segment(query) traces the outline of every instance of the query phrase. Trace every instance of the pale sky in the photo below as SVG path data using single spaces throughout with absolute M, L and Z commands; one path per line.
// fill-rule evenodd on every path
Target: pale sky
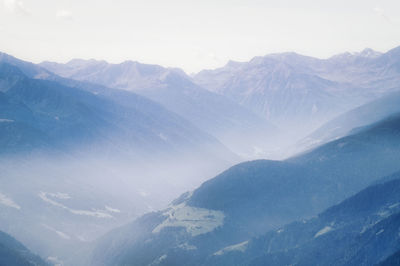
M 228 60 L 247 61 L 253 57 L 276 52 L 294 51 L 302 54 L 325 58 L 335 54 L 347 51 L 359 51 L 367 47 L 383 52 L 400 45 L 400 0 L 273 0 L 205 0 L 199 1 L 185 0 L 44 0 L 0 0 L 0 51 L 8 53 L 22 59 L 38 63 L 45 60 L 61 62 L 66 62 L 73 58 L 102 59 L 115 63 L 132 60 L 172 67 L 179 67 L 190 73 L 205 69 L 223 66 Z

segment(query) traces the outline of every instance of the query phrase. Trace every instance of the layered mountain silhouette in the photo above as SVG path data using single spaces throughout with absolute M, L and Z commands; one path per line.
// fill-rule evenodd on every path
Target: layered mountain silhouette
M 273 54 L 254 58 L 248 62 L 230 62 L 222 68 L 202 71 L 190 77 L 181 70 L 129 61 L 114 65 L 105 61 L 75 59 L 65 64 L 46 62 L 36 65 L 0 52 L 0 229 L 14 236 L 30 249 L 55 264 L 78 265 L 397 265 L 399 256 L 400 181 L 400 51 L 399 47 L 384 53 L 366 49 L 358 53 L 345 53 L 326 59 L 319 59 L 292 53 Z M 10 265 L 27 262 L 42 266 L 44 262 L 8 235 L 0 233 L 0 252 Z M 249 161 L 233 165 L 242 159 L 275 158 Z M 291 156 L 278 162 L 282 154 Z
M 397 252 L 390 256 L 386 259 L 377 265 L 384 266 L 396 266 L 400 265 L 400 251 L 397 251 Z
M 400 115 L 395 115 L 368 126 L 356 133 L 326 144 L 316 149 L 282 162 L 276 161 L 255 161 L 237 165 L 208 181 L 192 192 L 183 195 L 172 203 L 168 209 L 146 215 L 131 224 L 111 232 L 101 239 L 93 256 L 93 265 L 149 265 L 153 264 L 168 265 L 183 265 L 187 263 L 191 265 L 208 265 L 205 259 L 215 254 L 223 253 L 227 250 L 244 249 L 249 239 L 269 230 L 278 228 L 288 222 L 312 216 L 348 197 L 384 176 L 399 170 L 400 154 Z M 225 265 L 223 262 L 215 265 Z
M 127 61 L 120 64 L 110 64 L 104 61 L 88 60 L 80 60 L 76 59 L 64 64 L 45 62 L 39 65 L 63 77 L 94 83 L 112 88 L 135 92 L 155 101 L 189 121 L 204 131 L 214 136 L 235 152 L 245 156 L 258 156 L 257 151 L 266 153 L 275 148 L 277 143 L 272 140 L 278 137 L 279 130 L 270 123 L 256 115 L 244 107 L 222 96 L 209 91 L 193 83 L 190 78 L 182 70 L 166 68 L 156 65 L 149 65 L 131 61 Z
M 98 144 L 108 146 L 120 150 L 124 146 L 124 152 L 141 153 L 147 150 L 154 151 L 154 150 L 171 152 L 191 150 L 190 146 L 202 152 L 207 151 L 207 147 L 213 149 L 213 154 L 218 154 L 218 148 L 222 152 L 221 157 L 230 158 L 230 151 L 211 136 L 203 132 L 188 122 L 157 104 L 147 99 L 131 93 L 129 94 L 130 106 L 123 105 L 109 98 L 89 92 L 83 89 L 64 86 L 57 82 L 38 79 L 31 79 L 16 67 L 6 63 L 1 63 L 1 89 L 2 109 L 1 126 L 5 128 L 3 144 L 10 147 L 3 147 L 2 152 L 14 149 L 22 149 L 27 145 L 60 145 L 63 150 L 67 146 Z M 29 72 L 30 67 L 26 67 L 25 72 Z M 8 139 L 13 136 L 16 140 Z M 35 72 L 35 68 L 30 72 Z
M 307 147 L 315 147 L 349 134 L 354 130 L 361 127 L 378 121 L 394 113 L 400 113 L 400 92 L 393 92 L 385 96 L 356 108 L 349 111 L 333 119 L 326 123 L 311 134 L 299 142 L 300 149 Z
M 2 188 L 0 190 L 0 222 L 3 230 L 22 240 L 29 248 L 45 257 L 59 255 L 64 261 L 78 246 L 83 250 L 87 243 L 110 229 L 159 206 L 165 206 L 170 199 L 221 169 L 229 166 L 239 158 L 215 138 L 181 117 L 153 101 L 132 92 L 115 90 L 103 86 L 62 78 L 34 64 L 1 53 L 0 60 L 0 166 Z M 162 189 L 168 190 L 161 195 L 157 194 Z M 8 203 L 15 201 L 18 205 Z
M 38 256 L 30 252 L 25 246 L 9 235 L 5 233 L 0 231 L 0 265 L 7 265 L 12 266 L 10 265 L 21 266 L 49 266 L 50 264 L 46 262 Z
M 252 239 L 244 243 L 241 248 L 237 246 L 227 247 L 209 257 L 205 265 L 341 265 L 375 265 L 380 262 L 384 265 L 396 265 L 396 254 L 390 257 L 391 254 L 398 250 L 400 242 L 398 232 L 400 228 L 400 200 L 398 192 L 400 188 L 400 173 L 391 176 L 394 180 L 368 187 L 355 195 L 321 213 L 315 218 L 295 222 L 261 236 Z
M 275 124 L 288 130 L 295 128 L 297 135 L 301 132 L 306 133 L 340 114 L 357 106 L 382 96 L 386 93 L 399 90 L 399 70 L 398 66 L 399 54 L 399 48 L 395 48 L 384 54 L 367 49 L 359 53 L 348 53 L 337 55 L 327 59 L 319 59 L 292 53 L 273 54 L 262 57 L 256 57 L 248 62 L 229 62 L 226 66 L 213 70 L 204 70 L 194 76 L 194 82 L 214 92 L 221 94 L 246 107 Z

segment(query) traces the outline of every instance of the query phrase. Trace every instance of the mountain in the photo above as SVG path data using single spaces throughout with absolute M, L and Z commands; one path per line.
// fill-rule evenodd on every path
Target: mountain
M 362 127 L 345 137 L 327 143 L 312 150 L 291 158 L 287 161 L 298 164 L 304 167 L 311 168 L 319 175 L 323 175 L 325 179 L 333 182 L 335 184 L 331 188 L 337 193 L 348 196 L 366 186 L 371 182 L 382 176 L 390 174 L 398 169 L 400 157 L 400 114 L 394 114 L 386 118 L 373 124 Z
M 400 250 L 390 256 L 386 259 L 378 264 L 380 266 L 396 266 L 400 265 Z
M 33 151 L 37 148 L 54 149 L 65 153 L 70 150 L 77 152 L 92 152 L 101 150 L 104 156 L 119 154 L 118 156 L 132 157 L 149 156 L 153 157 L 166 156 L 171 157 L 177 155 L 186 157 L 190 154 L 197 156 L 209 156 L 221 162 L 229 162 L 235 159 L 235 155 L 209 134 L 203 132 L 177 115 L 167 110 L 158 104 L 136 94 L 127 92 L 123 94 L 110 89 L 102 88 L 102 94 L 92 92 L 78 88 L 66 86 L 54 81 L 28 78 L 19 68 L 6 63 L 0 63 L 0 102 L 2 137 L 0 141 L 3 145 L 0 153 Z M 129 101 L 129 105 L 121 103 L 119 97 Z
M 208 91 L 193 83 L 189 77 L 182 71 L 178 69 L 166 68 L 156 65 L 149 65 L 131 61 L 127 61 L 120 64 L 110 64 L 104 61 L 74 59 L 66 64 L 47 62 L 39 64 L 44 68 L 66 78 L 98 84 L 111 88 L 132 91 L 155 101 L 189 121 L 196 126 L 214 136 L 233 151 L 245 157 L 253 158 L 265 154 L 276 148 L 276 140 L 279 135 L 277 128 L 247 109 L 220 95 Z
M 388 95 L 373 101 L 351 110 L 333 119 L 326 123 L 304 139 L 298 143 L 302 148 L 307 147 L 309 148 L 317 146 L 342 137 L 347 135 L 354 129 L 377 122 L 394 113 L 400 113 L 400 92 L 389 93 Z
M 0 60 L 0 97 L 0 229 L 13 235 L 25 243 L 28 248 L 44 257 L 55 257 L 67 264 L 81 265 L 82 261 L 71 261 L 72 258 L 85 258 L 87 243 L 111 229 L 152 210 L 165 207 L 170 200 L 185 191 L 192 188 L 237 161 L 238 157 L 212 136 L 155 102 L 132 92 L 116 90 L 97 85 L 62 78 L 36 65 L 2 54 Z M 78 250 L 82 254 L 71 256 Z
M 266 230 L 300 217 L 305 213 L 313 214 L 318 207 L 319 203 L 306 195 L 314 191 L 314 187 L 301 184 L 319 183 L 314 176 L 304 168 L 284 162 L 259 160 L 240 164 L 231 168 L 214 178 L 206 182 L 193 192 L 184 194 L 173 202 L 170 207 L 162 211 L 150 213 L 123 227 L 112 231 L 100 240 L 93 254 L 92 265 L 150 265 L 160 259 L 166 265 L 197 265 L 197 261 L 227 245 L 241 241 Z
M 31 78 L 40 79 L 46 79 L 55 76 L 54 74 L 41 67 L 38 67 L 34 64 L 33 63 L 21 60 L 14 57 L 5 53 L 0 52 L 0 62 L 15 66 L 27 76 Z
M 337 205 L 329 208 L 314 218 L 295 222 L 276 230 L 272 231 L 243 243 L 241 247 L 235 246 L 225 248 L 209 257 L 205 265 L 345 265 L 373 265 L 386 260 L 382 265 L 396 265 L 388 262 L 396 260 L 396 255 L 386 258 L 399 249 L 400 245 L 400 237 L 398 233 L 400 228 L 400 174 L 393 175 L 394 180 L 374 185 L 367 188 Z
M 2 125 L 7 126 L 7 130 L 11 132 L 22 127 L 30 127 L 34 128 L 32 135 L 36 134 L 59 144 L 89 144 L 95 142 L 109 145 L 110 141 L 116 148 L 125 142 L 124 150 L 143 151 L 147 149 L 157 149 L 161 151 L 167 149 L 171 151 L 190 149 L 196 145 L 200 151 L 199 144 L 219 149 L 229 157 L 229 151 L 211 137 L 176 115 L 166 110 L 157 104 L 137 95 L 130 94 L 131 105 L 127 107 L 101 96 L 77 88 L 67 87 L 56 82 L 29 78 L 18 69 L 8 64 L 2 63 L 0 68 L 2 85 L 1 89 L 3 116 Z M 8 144 L 13 143 L 7 140 Z
M 0 265 L 9 266 L 47 266 L 51 265 L 47 263 L 38 256 L 32 253 L 22 244 L 9 235 L 5 233 L 0 231 Z
M 399 72 L 398 64 L 400 56 L 400 47 L 396 47 L 383 54 L 376 54 L 375 56 L 369 57 L 354 55 L 342 57 L 340 56 L 335 56 L 326 60 L 326 66 L 320 70 L 321 75 L 329 79 L 335 79 L 335 80 L 348 82 L 354 84 L 359 84 L 363 87 L 370 93 L 377 93 L 378 95 L 386 91 L 398 90 Z
M 308 62 L 308 58 L 304 58 L 296 54 L 285 54 L 281 56 L 273 55 L 265 57 L 256 57 L 249 62 L 244 64 L 236 64 L 225 66 L 224 68 L 211 71 L 202 71 L 193 78 L 198 84 L 228 97 L 234 101 L 252 110 L 256 113 L 275 124 L 287 130 L 295 127 L 299 130 L 303 130 L 305 126 L 313 128 L 315 123 L 328 116 L 332 116 L 332 110 L 344 109 L 347 108 L 340 96 L 331 93 L 343 86 L 332 81 L 322 78 L 317 75 L 305 71 L 301 68 L 291 64 L 291 62 L 299 60 Z M 221 83 L 220 76 L 225 77 L 225 81 Z M 220 84 L 219 86 L 212 83 L 215 78 L 215 83 Z
M 223 253 L 225 248 L 229 250 L 241 250 L 245 248 L 249 239 L 269 230 L 276 230 L 288 222 L 312 216 L 354 194 L 384 176 L 399 170 L 400 154 L 400 115 L 395 115 L 361 129 L 356 133 L 326 144 L 313 150 L 281 162 L 263 160 L 244 163 L 235 166 L 206 182 L 192 192 L 184 194 L 163 211 L 150 213 L 125 226 L 110 232 L 100 240 L 92 256 L 92 265 L 147 265 L 151 264 L 170 265 L 188 264 L 193 265 L 207 265 L 206 259 L 216 253 Z
M 366 102 L 382 97 L 386 93 L 399 90 L 398 82 L 400 77 L 397 66 L 400 59 L 396 48 L 384 54 L 367 49 L 359 53 L 346 53 L 326 59 L 319 59 L 292 53 L 272 54 L 261 57 L 256 57 L 248 62 L 230 62 L 223 67 L 213 70 L 204 70 L 195 75 L 192 79 L 199 85 L 213 92 L 219 93 L 248 108 L 269 121 L 289 131 L 296 130 L 294 137 L 309 133 L 331 119 Z

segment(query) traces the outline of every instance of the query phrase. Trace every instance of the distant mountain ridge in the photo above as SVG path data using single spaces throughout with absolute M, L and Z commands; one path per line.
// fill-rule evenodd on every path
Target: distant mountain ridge
M 224 147 L 211 136 L 201 131 L 191 124 L 155 103 L 132 93 L 128 93 L 124 97 L 130 100 L 130 106 L 122 105 L 114 99 L 108 99 L 104 96 L 78 88 L 67 87 L 59 83 L 58 77 L 51 73 L 30 63 L 25 62 L 3 54 L 2 58 L 11 63 L 1 63 L 1 78 L 0 83 L 3 100 L 13 105 L 8 107 L 4 106 L 3 113 L 2 119 L 7 119 L 17 123 L 24 122 L 24 126 L 36 127 L 41 133 L 42 138 L 59 139 L 64 136 L 70 139 L 78 133 L 79 138 L 85 137 L 80 141 L 102 139 L 105 144 L 113 142 L 115 146 L 121 145 L 115 142 L 115 136 L 119 135 L 120 142 L 124 138 L 131 138 L 131 144 L 148 148 L 152 147 L 162 150 L 162 147 L 170 146 L 170 149 L 188 149 L 188 142 L 199 144 L 200 139 L 206 139 L 214 141 L 217 146 Z M 25 73 L 30 73 L 33 77 L 47 75 L 46 80 L 29 78 Z M 75 129 L 71 128 L 67 132 L 64 127 L 56 131 L 59 126 L 75 127 Z M 1 124 L 9 127 L 15 125 L 11 122 Z M 65 80 L 59 79 L 63 83 L 73 83 Z M 20 112 L 16 112 L 15 108 L 19 108 Z M 103 88 L 107 93 L 110 89 Z M 176 131 L 171 135 L 167 132 Z M 16 67 L 21 67 L 22 72 Z
M 345 53 L 326 59 L 320 59 L 293 53 L 270 54 L 263 57 L 256 57 L 247 62 L 230 62 L 223 67 L 212 70 L 203 70 L 193 77 L 194 81 L 201 86 L 210 90 L 221 94 L 249 108 L 261 116 L 285 129 L 296 128 L 297 132 L 309 133 L 325 122 L 342 113 L 369 101 L 379 98 L 387 93 L 399 90 L 400 73 L 397 65 L 400 60 L 399 46 L 383 54 L 368 48 L 358 53 Z
M 67 264 L 85 266 L 90 255 L 92 265 L 293 265 L 371 265 L 398 260 L 400 220 L 399 176 L 400 164 L 400 47 L 383 54 L 369 49 L 356 53 L 346 53 L 322 60 L 293 53 L 274 54 L 255 58 L 248 62 L 229 62 L 224 68 L 200 72 L 191 79 L 181 70 L 129 61 L 119 64 L 110 64 L 104 61 L 75 59 L 65 64 L 47 62 L 37 65 L 0 53 L 0 168 L 2 185 L 0 192 L 0 222 L 3 230 L 23 241 L 29 248 L 45 257 L 61 254 L 59 258 Z M 210 170 L 225 168 L 240 158 L 262 158 L 274 153 L 275 149 L 303 137 L 314 128 L 318 128 L 305 141 L 311 149 L 282 161 L 268 160 L 249 161 L 235 165 L 206 181 L 195 189 L 178 197 L 166 208 L 156 212 L 150 200 L 190 189 L 209 177 Z M 92 245 L 89 241 L 145 212 L 150 212 L 123 226 L 111 230 Z M 55 152 L 65 152 L 75 149 L 77 158 L 53 156 Z M 36 150 L 43 151 L 48 157 L 36 159 L 28 153 Z M 12 161 L 15 154 L 29 155 L 18 161 Z M 81 156 L 80 149 L 101 160 Z
M 213 137 L 178 115 L 149 99 L 131 92 L 112 89 L 99 85 L 62 78 L 38 66 L 1 53 L 0 58 L 0 218 L 1 229 L 20 239 L 32 250 L 46 257 L 57 257 L 67 263 L 78 265 L 76 261 L 70 262 L 72 251 L 84 252 L 87 243 L 107 230 L 143 213 L 158 207 L 202 180 L 237 161 L 239 157 Z M 157 193 L 161 190 L 167 190 L 161 196 Z
M 149 65 L 128 61 L 118 64 L 110 64 L 104 61 L 74 59 L 65 64 L 42 62 L 41 66 L 64 77 L 96 83 L 114 88 L 134 91 L 160 103 L 170 110 L 180 115 L 216 137 L 224 144 L 239 154 L 261 154 L 260 158 L 277 153 L 273 151 L 281 145 L 293 144 L 335 117 L 370 101 L 375 100 L 389 93 L 400 90 L 399 68 L 395 66 L 400 59 L 397 47 L 383 54 L 367 48 L 360 52 L 339 54 L 326 59 L 320 59 L 291 52 L 273 54 L 255 57 L 248 62 L 229 62 L 223 67 L 212 70 L 203 70 L 191 77 L 187 76 L 182 70 L 174 68 L 165 68 L 155 65 Z M 250 136 L 243 141 L 242 135 Z M 277 125 L 279 132 L 271 125 Z M 219 99 L 216 93 L 224 97 Z
M 363 126 L 376 122 L 386 117 L 400 112 L 400 92 L 394 92 L 388 94 L 385 96 L 351 110 L 329 121 L 316 130 L 298 143 L 303 148 L 312 148 L 325 143 L 347 135 L 352 133 L 352 131 Z
M 44 62 L 39 65 L 63 77 L 89 82 L 117 89 L 132 91 L 155 101 L 189 121 L 204 131 L 214 136 L 233 151 L 246 157 L 261 156 L 255 153 L 259 151 L 266 153 L 276 148 L 276 141 L 272 141 L 278 137 L 279 130 L 274 126 L 245 108 L 221 95 L 208 91 L 193 83 L 190 77 L 185 74 L 182 70 L 173 68 L 166 68 L 156 65 L 149 65 L 131 61 L 127 61 L 120 64 L 110 64 L 104 61 L 76 59 L 64 64 Z

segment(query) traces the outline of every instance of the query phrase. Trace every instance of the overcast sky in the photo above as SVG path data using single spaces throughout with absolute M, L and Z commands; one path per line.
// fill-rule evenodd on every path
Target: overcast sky
M 103 59 L 116 63 L 126 60 L 135 60 L 145 63 L 151 63 L 182 68 L 189 73 L 198 71 L 205 68 L 215 68 L 223 65 L 229 60 L 245 61 L 255 56 L 276 52 L 292 51 L 318 57 L 326 57 L 346 51 L 358 51 L 368 47 L 381 51 L 385 51 L 400 45 L 400 0 L 312 0 L 263 0 L 203 0 L 199 1 L 187 0 L 12 0 L 0 0 L 0 50 L 25 60 L 36 62 L 46 60 L 65 62 L 73 58 L 88 58 Z

